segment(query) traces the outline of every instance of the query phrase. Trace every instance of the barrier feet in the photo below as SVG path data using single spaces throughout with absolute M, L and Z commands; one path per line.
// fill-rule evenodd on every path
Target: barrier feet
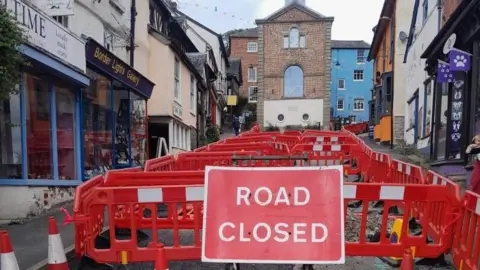
M 0 231 L 0 269 L 5 270 L 18 270 L 20 269 L 16 258 L 9 238 L 7 231 Z
M 238 263 L 228 263 L 227 265 L 226 263 L 225 270 L 240 270 L 240 264 Z
M 402 270 L 414 270 L 414 263 L 413 258 L 412 251 L 410 248 L 406 248 L 408 249 L 405 249 L 400 268 Z
M 155 266 L 154 270 L 169 270 L 168 263 L 166 256 L 165 249 L 163 244 L 158 244 L 157 247 L 157 254 L 155 262 Z

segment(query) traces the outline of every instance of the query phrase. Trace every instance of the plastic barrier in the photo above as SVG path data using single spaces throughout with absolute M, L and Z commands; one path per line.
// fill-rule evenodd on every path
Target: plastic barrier
M 302 137 L 300 143 L 305 144 L 354 144 L 359 143 L 349 135 L 337 136 L 317 136 L 309 135 L 307 136 Z
M 359 134 L 367 131 L 368 129 L 368 123 L 366 122 L 361 122 L 363 123 L 358 123 L 354 124 L 346 125 L 343 126 L 344 129 L 349 131 L 355 134 Z
M 392 183 L 403 184 L 425 184 L 426 182 L 424 176 L 424 172 L 422 168 L 416 165 L 410 164 L 397 160 L 391 160 L 391 177 Z
M 199 152 L 195 153 L 189 152 L 185 152 L 178 155 L 175 164 L 176 170 L 182 170 L 186 171 L 195 170 L 204 170 L 206 166 L 235 166 L 237 165 L 233 158 L 240 156 L 247 157 L 256 155 L 256 151 L 246 151 L 242 152 Z
M 279 143 L 240 143 L 236 144 L 212 144 L 208 146 L 208 151 L 211 152 L 219 151 L 223 152 L 228 151 L 256 151 L 258 155 L 288 155 L 290 151 L 287 145 Z
M 165 250 L 168 261 L 200 260 L 201 250 L 201 241 L 203 194 L 203 178 L 178 181 L 174 184 L 164 174 L 168 176 L 172 172 L 153 172 L 139 174 L 136 178 L 148 176 L 150 185 L 146 186 L 133 184 L 135 180 L 128 181 L 129 185 L 121 186 L 99 186 L 85 197 L 86 212 L 93 212 L 98 208 L 107 209 L 110 222 L 110 244 L 108 248 L 100 249 L 95 249 L 95 241 L 97 234 L 87 234 L 85 241 L 85 248 L 91 258 L 100 263 L 118 263 L 120 257 L 126 257 L 125 262 L 154 262 L 156 255 L 157 245 L 160 239 L 157 234 L 153 232 L 149 244 L 138 246 L 138 229 L 147 229 L 154 232 L 163 229 L 171 230 L 173 242 L 165 245 Z M 420 257 L 434 258 L 449 250 L 448 243 L 452 242 L 454 213 L 459 208 L 459 204 L 453 196 L 449 189 L 440 185 L 404 185 L 360 184 L 346 183 L 344 187 L 345 206 L 350 201 L 362 200 L 367 206 L 370 201 L 384 200 L 386 207 L 401 204 L 408 210 L 412 208 L 415 203 L 422 202 L 427 204 L 440 203 L 446 207 L 440 218 L 442 231 L 441 240 L 437 243 L 427 243 L 427 233 L 415 236 L 404 233 L 401 243 L 391 243 L 387 237 L 388 231 L 387 226 L 381 226 L 380 232 L 380 240 L 376 242 L 369 242 L 367 238 L 366 220 L 368 208 L 363 209 L 359 234 L 359 240 L 355 242 L 346 242 L 346 256 L 381 256 L 402 257 L 406 248 L 415 247 L 415 256 Z M 141 218 L 143 222 L 128 222 L 134 220 L 138 220 L 138 216 L 131 212 L 122 220 L 111 218 L 113 214 L 108 210 L 116 209 L 118 205 L 126 205 L 135 206 L 144 213 Z M 157 214 L 165 210 L 159 207 L 163 205 L 170 209 L 175 209 L 178 204 L 189 204 L 193 207 L 192 215 L 187 218 L 178 215 L 176 211 L 171 211 L 171 215 L 163 218 Z M 119 227 L 119 223 L 128 224 L 132 235 L 127 239 L 116 239 L 113 231 Z M 186 245 L 180 241 L 180 232 L 186 230 L 192 231 L 194 241 Z M 431 217 L 430 211 L 425 211 L 418 222 L 426 228 Z M 84 216 L 88 221 L 84 223 L 88 232 L 96 231 L 95 224 L 88 219 L 92 217 Z M 382 224 L 386 224 L 389 212 L 385 211 L 382 215 Z M 123 174 L 127 177 L 131 177 L 133 173 L 114 172 L 116 176 Z M 402 231 L 407 232 L 408 223 L 404 221 Z M 408 220 L 408 215 L 404 213 L 404 218 Z M 109 182 L 118 183 L 117 179 Z M 163 184 L 161 179 L 167 180 Z
M 367 175 L 369 176 L 365 180 L 365 182 L 374 183 L 388 183 L 392 182 L 390 177 L 391 161 L 390 157 L 388 154 L 376 152 L 372 152 L 370 159 L 370 166 Z
M 175 157 L 172 155 L 168 155 L 166 156 L 149 160 L 146 161 L 144 170 L 147 171 L 174 171 L 175 169 Z

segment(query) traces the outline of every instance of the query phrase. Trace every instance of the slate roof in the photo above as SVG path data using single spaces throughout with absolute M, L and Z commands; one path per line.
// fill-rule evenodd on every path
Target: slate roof
M 361 40 L 332 40 L 332 43 L 331 48 L 340 49 L 369 49 L 371 45 L 366 42 Z
M 205 70 L 205 66 L 207 59 L 207 57 L 206 53 L 187 53 L 186 55 L 191 62 L 195 68 L 205 80 L 206 77 Z
M 258 37 L 258 28 L 247 28 L 249 29 L 243 29 L 245 30 L 229 35 L 232 37 Z

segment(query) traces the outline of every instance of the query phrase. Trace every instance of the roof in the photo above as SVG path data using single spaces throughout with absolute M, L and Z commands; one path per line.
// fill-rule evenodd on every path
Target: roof
M 176 12 L 179 15 L 191 21 L 199 26 L 205 30 L 216 36 L 219 41 L 220 45 L 221 52 L 225 60 L 227 68 L 228 67 L 229 67 L 227 51 L 224 43 L 223 38 L 222 36 L 211 29 L 202 24 L 191 17 L 189 16 L 177 9 Z
M 205 65 L 207 60 L 207 56 L 206 53 L 186 53 L 187 56 L 194 67 L 200 74 L 204 79 L 206 78 L 205 69 Z
M 362 40 L 332 40 L 331 43 L 331 48 L 344 49 L 368 49 L 370 48 L 370 44 Z
M 252 28 L 244 29 L 238 32 L 236 32 L 230 35 L 230 37 L 258 37 L 258 27 L 254 28 Z
M 381 13 L 376 27 L 374 27 L 375 30 L 369 53 L 366 61 L 370 61 L 377 56 L 378 50 L 380 46 L 386 29 L 389 24 L 390 20 L 387 18 L 391 18 L 394 12 L 395 0 L 384 0 L 384 4 Z
M 227 72 L 227 76 L 235 76 L 241 85 L 242 83 L 242 76 L 241 63 L 241 59 L 237 58 L 235 58 L 229 57 L 230 67 Z
M 309 8 L 305 5 L 298 3 L 296 1 L 287 5 L 273 13 L 267 17 L 263 19 L 257 19 L 256 22 L 258 24 L 269 22 L 294 9 L 297 9 L 302 11 L 308 14 L 314 18 L 314 19 L 321 20 L 325 20 L 332 21 L 335 19 L 332 17 L 328 17 L 322 14 L 321 14 L 314 10 Z

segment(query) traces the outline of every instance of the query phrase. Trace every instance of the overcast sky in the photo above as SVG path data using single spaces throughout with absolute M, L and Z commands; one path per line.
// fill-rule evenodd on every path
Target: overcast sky
M 256 26 L 253 20 L 266 17 L 280 8 L 285 4 L 285 0 L 176 0 L 180 10 L 196 20 L 217 32 L 222 33 L 235 28 L 247 28 Z M 372 39 L 373 35 L 372 29 L 378 21 L 379 16 L 383 4 L 383 0 L 306 0 L 307 6 L 326 16 L 331 16 L 336 17 L 333 26 L 332 39 L 343 40 L 364 40 L 370 43 Z

